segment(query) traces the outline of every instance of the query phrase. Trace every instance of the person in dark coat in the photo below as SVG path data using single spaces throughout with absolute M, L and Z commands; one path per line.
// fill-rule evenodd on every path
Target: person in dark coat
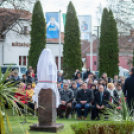
M 72 114 L 75 110 L 76 100 L 77 92 L 81 89 L 77 88 L 77 84 L 74 80 L 71 85 L 70 91 L 71 90 L 72 90 L 74 97 L 73 95 L 72 108 Z
M 80 71 L 79 70 L 74 78 L 74 80 L 76 80 L 83 77 L 82 76 L 82 75 Z
M 13 85 L 16 86 L 20 83 L 20 79 L 18 75 L 18 71 L 14 71 L 14 75 L 7 81 L 10 81 L 15 84 Z
M 81 110 L 81 108 L 82 108 L 86 109 L 84 111 L 84 118 L 83 119 L 86 120 L 88 113 L 91 103 L 93 100 L 93 95 L 92 91 L 88 89 L 87 84 L 88 83 L 83 83 L 82 85 L 82 89 L 77 92 L 77 96 L 76 99 L 77 103 L 75 107 L 76 110 L 78 115 L 78 119 L 82 119 Z
M 32 66 L 29 66 L 29 68 L 26 72 L 26 76 L 28 76 L 30 71 L 32 71 Z
M 26 77 L 27 79 L 26 74 L 23 74 L 21 81 L 24 83 L 26 83 Z
M 90 70 L 90 68 L 88 68 L 86 72 L 84 74 L 83 79 L 86 80 L 88 78 L 89 74 L 92 74 Z
M 29 73 L 26 80 L 26 83 L 32 83 L 33 81 L 32 75 L 32 71 L 29 71 Z
M 99 113 L 103 113 L 102 112 L 103 109 L 104 111 L 105 107 L 108 107 L 108 103 L 110 100 L 110 94 L 107 90 L 106 91 L 102 85 L 100 85 L 98 90 L 100 91 L 96 92 L 95 91 L 94 102 L 94 106 L 92 110 L 92 118 L 93 120 L 98 118 L 99 120 Z
M 64 118 L 62 109 L 60 108 L 65 106 L 66 108 L 65 112 L 65 116 L 68 120 L 69 115 L 71 111 L 72 103 L 71 103 L 73 99 L 73 93 L 70 89 L 69 91 L 69 84 L 68 83 L 64 83 L 63 88 L 64 89 L 60 91 L 61 103 L 58 108 L 57 110 L 57 114 L 61 117 L 59 118 Z
M 133 105 L 134 99 L 134 68 L 132 68 L 130 74 L 130 76 L 126 78 L 123 88 L 124 96 L 127 96 L 127 100 L 126 98 L 128 106 L 130 110 L 134 108 L 134 103 Z
M 93 92 L 93 95 L 96 95 L 94 94 L 100 90 L 96 89 L 96 85 L 95 84 L 91 84 L 90 88 Z

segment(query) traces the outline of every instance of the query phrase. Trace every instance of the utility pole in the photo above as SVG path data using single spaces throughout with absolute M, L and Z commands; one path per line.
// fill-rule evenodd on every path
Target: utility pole
M 58 69 L 60 72 L 61 68 L 61 9 L 59 12 L 59 50 L 58 63 Z
M 99 48 L 100 44 L 99 46 L 100 42 L 99 39 L 100 41 L 100 26 L 94 26 L 97 27 L 97 62 L 96 60 L 97 72 L 99 69 Z

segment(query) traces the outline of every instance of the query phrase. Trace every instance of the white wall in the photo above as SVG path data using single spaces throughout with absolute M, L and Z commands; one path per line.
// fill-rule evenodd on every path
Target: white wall
M 4 64 L 7 64 L 14 63 L 18 65 L 19 65 L 19 56 L 28 56 L 29 51 L 30 47 L 18 46 L 12 46 L 12 43 L 17 43 L 15 42 L 22 43 L 30 44 L 30 35 L 29 33 L 26 37 L 24 34 L 20 34 L 15 32 L 11 30 L 8 33 L 7 31 L 6 38 L 4 44 Z M 46 44 L 46 48 L 49 48 L 51 51 L 53 55 L 54 59 L 59 56 L 59 44 Z M 27 26 L 29 27 L 29 30 L 27 31 L 30 31 L 30 23 L 32 22 L 28 21 L 21 21 L 22 25 Z M 2 63 L 2 59 L 3 57 L 1 55 L 2 47 L 1 49 L 2 44 L 0 41 L 0 64 Z M 62 55 L 63 49 L 63 45 L 61 45 L 61 57 L 63 57 L 63 53 Z M 15 29 L 15 27 L 14 26 L 14 29 L 17 30 L 19 29 Z
M 56 59 L 54 58 L 59 56 L 59 44 L 48 44 L 47 43 L 46 48 L 49 48 L 51 51 L 53 55 L 54 59 Z M 60 54 L 62 58 L 63 56 L 63 43 L 61 46 L 61 53 Z
M 20 34 L 11 30 L 8 33 L 7 31 L 6 38 L 4 45 L 4 63 L 17 63 L 15 64 L 19 65 L 19 56 L 28 56 L 29 48 L 30 47 L 18 46 L 12 46 L 12 43 L 16 43 L 16 42 L 20 43 L 24 43 L 28 44 L 26 43 L 30 44 L 30 36 L 29 34 L 25 36 L 24 34 Z M 29 26 L 30 29 L 30 22 L 28 21 L 20 21 L 22 22 L 24 26 Z M 14 28 L 15 30 L 15 27 Z

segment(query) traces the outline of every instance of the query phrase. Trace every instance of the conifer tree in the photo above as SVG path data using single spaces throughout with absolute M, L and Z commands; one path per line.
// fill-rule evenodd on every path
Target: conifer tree
M 118 38 L 118 33 L 116 23 L 113 14 L 111 10 L 108 12 L 109 11 L 105 8 L 104 8 L 102 17 L 101 28 L 100 46 L 99 51 L 99 68 L 100 74 L 101 76 L 103 72 L 106 72 L 108 76 L 109 77 L 113 78 L 114 76 L 115 75 L 119 73 L 119 69 L 118 65 L 119 61 L 119 57 Z
M 66 19 L 65 30 L 64 35 L 65 33 L 64 41 L 63 50 L 63 54 L 64 58 L 63 59 L 63 63 L 64 77 L 68 79 L 71 79 L 73 74 L 74 74 L 75 70 L 77 69 L 81 70 L 82 68 L 82 64 L 81 49 L 80 32 L 79 25 L 76 13 L 75 8 L 72 2 L 69 2 L 68 8 L 67 10 Z
M 101 21 L 101 31 L 100 40 L 99 55 L 99 74 L 101 77 L 102 73 L 107 72 L 105 71 L 109 68 L 107 68 L 108 60 L 108 54 L 107 50 L 108 38 L 107 39 L 108 33 L 108 18 L 109 16 L 107 8 L 104 8 Z
M 109 13 L 109 24 L 108 22 L 109 26 L 109 42 L 108 49 L 109 61 L 109 65 L 107 73 L 109 77 L 114 78 L 114 75 L 118 75 L 119 73 L 119 64 L 118 66 L 119 62 L 119 52 L 118 37 L 118 33 L 116 21 L 115 21 L 112 10 L 110 10 Z
M 46 24 L 43 11 L 42 6 L 39 0 L 35 3 L 33 10 L 32 18 L 31 31 L 30 36 L 31 34 L 31 44 L 30 44 L 31 46 L 29 52 L 28 61 L 29 59 L 29 66 L 32 66 L 36 71 L 38 59 L 40 55 L 40 54 L 45 47 L 46 43 Z

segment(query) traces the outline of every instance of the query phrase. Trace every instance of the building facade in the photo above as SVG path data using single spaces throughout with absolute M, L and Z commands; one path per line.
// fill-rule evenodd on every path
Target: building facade
M 19 18 L 19 19 L 7 26 L 6 30 L 2 31 L 3 38 L 0 39 L 0 65 L 9 64 L 13 64 L 27 66 L 28 64 L 28 55 L 30 47 L 30 36 L 31 26 L 30 28 L 31 22 L 32 13 L 25 11 L 21 12 L 23 13 Z M 59 40 L 57 39 L 47 39 L 46 49 L 47 48 L 49 48 L 52 52 L 54 58 L 57 65 L 58 67 L 59 49 Z M 63 49 L 63 45 L 64 35 L 65 34 L 61 33 L 61 50 L 60 54 L 61 58 L 61 64 L 62 66 L 63 57 L 62 53 Z M 6 9 L 7 11 L 14 12 L 14 10 L 12 9 Z M 18 14 L 18 12 L 17 10 L 15 14 Z M 24 13 L 26 12 L 26 14 Z M 12 17 L 11 18 L 12 20 Z

